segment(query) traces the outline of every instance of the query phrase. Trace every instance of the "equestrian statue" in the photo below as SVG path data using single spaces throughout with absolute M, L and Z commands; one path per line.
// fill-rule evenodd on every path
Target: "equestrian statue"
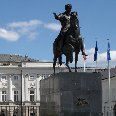
M 59 20 L 61 24 L 61 30 L 58 36 L 55 40 L 53 44 L 53 52 L 54 56 L 53 61 L 54 75 L 55 73 L 55 66 L 58 58 L 59 62 L 59 64 L 62 65 L 62 55 L 64 54 L 66 57 L 66 65 L 68 68 L 70 73 L 71 71 L 71 70 L 69 66 L 70 65 L 68 64 L 73 62 L 73 51 L 75 54 L 75 72 L 77 72 L 77 67 L 78 55 L 81 50 L 84 59 L 86 59 L 87 53 L 86 55 L 83 43 L 83 40 L 80 34 L 80 32 L 79 21 L 77 12 L 71 12 L 72 6 L 71 4 L 67 4 L 66 6 L 65 4 L 65 12 L 58 15 L 55 13 L 53 13 L 56 20 Z

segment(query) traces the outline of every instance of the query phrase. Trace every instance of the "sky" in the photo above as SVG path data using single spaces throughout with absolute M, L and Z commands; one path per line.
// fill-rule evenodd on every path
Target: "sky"
M 116 0 L 0 0 L 0 54 L 18 54 L 23 56 L 27 55 L 29 57 L 42 61 L 53 61 L 53 43 L 60 31 L 60 23 L 59 21 L 54 19 L 53 12 L 57 14 L 64 12 L 65 9 L 64 6 L 69 3 L 72 4 L 72 11 L 76 11 L 78 13 L 81 30 L 81 34 L 84 39 L 85 46 L 86 50 L 86 52 L 88 55 L 86 62 L 86 66 L 95 66 L 94 58 L 93 58 L 95 50 L 94 49 L 96 40 L 98 43 L 98 61 L 97 65 L 100 67 L 107 67 L 107 56 L 106 56 L 108 40 L 106 39 L 109 39 L 110 44 L 111 62 L 110 60 L 111 67 L 115 67 L 116 65 L 116 12 L 115 14 L 116 8 Z M 78 66 L 83 66 L 83 61 L 81 53 L 80 53 L 79 57 Z M 65 57 L 64 60 L 65 62 Z

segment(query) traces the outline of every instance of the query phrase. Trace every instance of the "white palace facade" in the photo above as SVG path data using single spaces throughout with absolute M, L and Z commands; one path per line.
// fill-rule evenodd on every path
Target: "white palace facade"
M 40 62 L 40 61 L 29 58 L 26 56 L 24 57 L 17 55 L 1 54 L 0 57 L 0 113 L 2 110 L 4 105 L 9 106 L 14 106 L 20 104 L 27 105 L 25 106 L 30 106 L 34 105 L 35 106 L 39 106 L 40 102 L 40 86 L 39 82 L 40 80 L 48 77 L 52 74 L 53 74 L 53 63 L 51 62 Z M 64 66 L 60 67 L 57 63 L 56 68 L 56 73 L 61 72 L 64 68 Z
M 0 54 L 0 112 L 4 111 L 2 110 L 6 111 L 5 107 L 9 106 L 17 106 L 16 110 L 17 109 L 19 104 L 23 104 L 25 106 L 38 106 L 39 108 L 40 102 L 40 83 L 39 85 L 40 80 L 48 77 L 53 74 L 53 63 L 51 62 L 40 62 L 40 61 L 29 58 L 27 56 L 23 57 L 18 55 Z M 109 106 L 108 99 L 109 101 L 108 94 L 108 71 L 107 69 L 103 69 L 100 71 L 102 74 L 102 111 L 104 115 L 104 116 L 108 116 Z M 113 116 L 114 109 L 116 108 L 116 68 L 112 68 L 114 69 L 111 69 L 111 104 L 112 116 Z M 66 70 L 65 66 L 64 64 L 61 68 L 57 63 L 56 69 L 56 73 Z M 8 110 L 7 116 L 12 116 L 14 112 L 15 108 L 15 107 L 11 108 L 6 109 Z M 31 116 L 31 113 L 29 107 L 27 110 L 25 107 L 25 115 L 26 113 L 30 116 Z M 36 110 L 37 116 L 39 116 L 39 112 L 37 112 Z M 33 108 L 34 113 L 35 112 L 35 108 Z M 88 70 L 85 71 L 90 71 L 90 69 Z M 10 114 L 9 112 L 10 110 Z
M 3 55 L 2 58 L 10 59 L 11 60 L 5 61 L 1 61 L 0 66 L 0 102 L 7 102 L 11 101 L 15 102 L 23 100 L 22 101 L 22 102 L 29 101 L 35 102 L 40 101 L 39 90 L 39 81 L 42 79 L 46 78 L 52 74 L 53 74 L 53 69 L 52 67 L 53 63 L 51 62 L 42 62 L 36 61 L 32 59 L 27 58 L 27 59 L 24 58 L 20 56 L 12 55 Z M 59 72 L 62 70 L 63 70 L 64 67 L 59 67 L 60 68 L 56 68 L 56 71 Z M 22 98 L 21 99 L 21 94 L 22 94 Z M 22 88 L 21 86 L 22 84 Z M 15 61 L 16 60 L 18 61 Z M 58 64 L 57 66 L 58 67 Z M 22 93 L 21 92 L 22 90 Z

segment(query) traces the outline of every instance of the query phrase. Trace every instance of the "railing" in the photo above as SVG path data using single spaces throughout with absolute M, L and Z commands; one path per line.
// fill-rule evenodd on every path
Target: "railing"
M 8 105 L 8 103 L 3 104 L 5 105 L 1 104 L 0 105 L 0 116 L 39 116 L 39 105 L 33 105 L 28 103 L 27 106 L 24 102 L 22 106 L 20 105 L 15 105 L 11 104 L 13 105 Z

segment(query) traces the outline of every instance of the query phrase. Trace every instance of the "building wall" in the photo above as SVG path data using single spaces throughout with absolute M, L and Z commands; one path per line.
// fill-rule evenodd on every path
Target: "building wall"
M 34 100 L 39 102 L 40 100 L 40 80 L 46 78 L 52 74 L 53 74 L 53 72 L 52 63 L 48 62 L 44 63 L 45 62 L 23 62 L 21 65 L 17 64 L 13 63 L 15 64 L 9 63 L 10 64 L 5 66 L 0 63 L 0 102 L 4 102 L 2 100 L 2 91 L 6 91 L 6 102 L 13 101 L 14 101 L 14 91 L 18 91 L 18 99 L 20 102 L 21 98 L 21 77 L 22 79 L 22 101 L 25 102 L 25 101 L 30 102 L 30 90 L 35 90 L 34 97 L 35 95 Z M 103 112 L 107 113 L 109 105 L 108 104 L 108 79 L 104 79 L 103 81 L 102 79 L 102 112 L 105 113 Z M 111 78 L 111 101 L 112 111 L 116 102 L 116 77 L 112 77 L 114 78 Z M 57 63 L 56 68 L 56 73 L 60 72 L 65 69 L 65 68 L 64 64 L 61 68 Z M 15 81 L 14 76 L 18 76 L 18 80 L 16 80 Z M 2 76 L 6 76 L 6 79 L 2 79 Z
M 20 76 L 21 78 L 20 70 L 17 68 L 12 67 L 14 68 L 9 67 L 11 68 L 5 67 L 0 67 L 0 100 L 2 103 L 2 91 L 6 91 L 6 100 L 8 101 L 12 101 L 14 96 L 13 93 L 15 90 L 19 91 L 19 95 L 20 97 L 21 84 L 20 83 L 21 79 Z M 15 81 L 14 76 L 18 76 L 18 80 L 16 80 Z M 20 101 L 20 98 L 19 99 Z
M 106 116 L 107 114 L 107 113 L 109 110 L 109 80 L 107 79 L 103 80 L 102 81 L 102 111 Z M 111 78 L 111 82 L 110 86 L 111 84 L 110 89 L 111 103 L 111 112 L 113 113 L 114 106 L 116 103 L 116 77 L 112 77 L 114 78 Z
M 32 96 L 34 94 L 34 101 L 40 101 L 40 83 L 39 85 L 40 80 L 46 78 L 52 74 L 53 74 L 53 72 L 52 63 L 42 63 L 44 64 L 38 62 L 38 63 L 33 62 L 35 63 L 24 62 L 21 66 L 17 66 L 15 63 L 15 66 L 11 64 L 8 66 L 0 66 L 0 102 L 3 102 L 2 96 L 4 95 L 2 94 L 6 94 L 6 102 L 13 101 L 14 101 L 14 91 L 18 91 L 18 101 L 21 101 L 21 83 L 22 85 L 22 102 L 29 102 L 30 100 L 30 91 L 35 93 L 31 93 Z M 61 71 L 63 67 L 59 67 L 59 68 L 56 68 L 56 73 L 60 72 Z M 6 91 L 6 93 L 2 92 L 5 91 Z M 14 79 L 17 78 L 19 79 Z M 56 66 L 58 67 L 58 65 Z M 21 82 L 22 80 L 22 84 Z M 17 76 L 19 77 L 16 77 Z

